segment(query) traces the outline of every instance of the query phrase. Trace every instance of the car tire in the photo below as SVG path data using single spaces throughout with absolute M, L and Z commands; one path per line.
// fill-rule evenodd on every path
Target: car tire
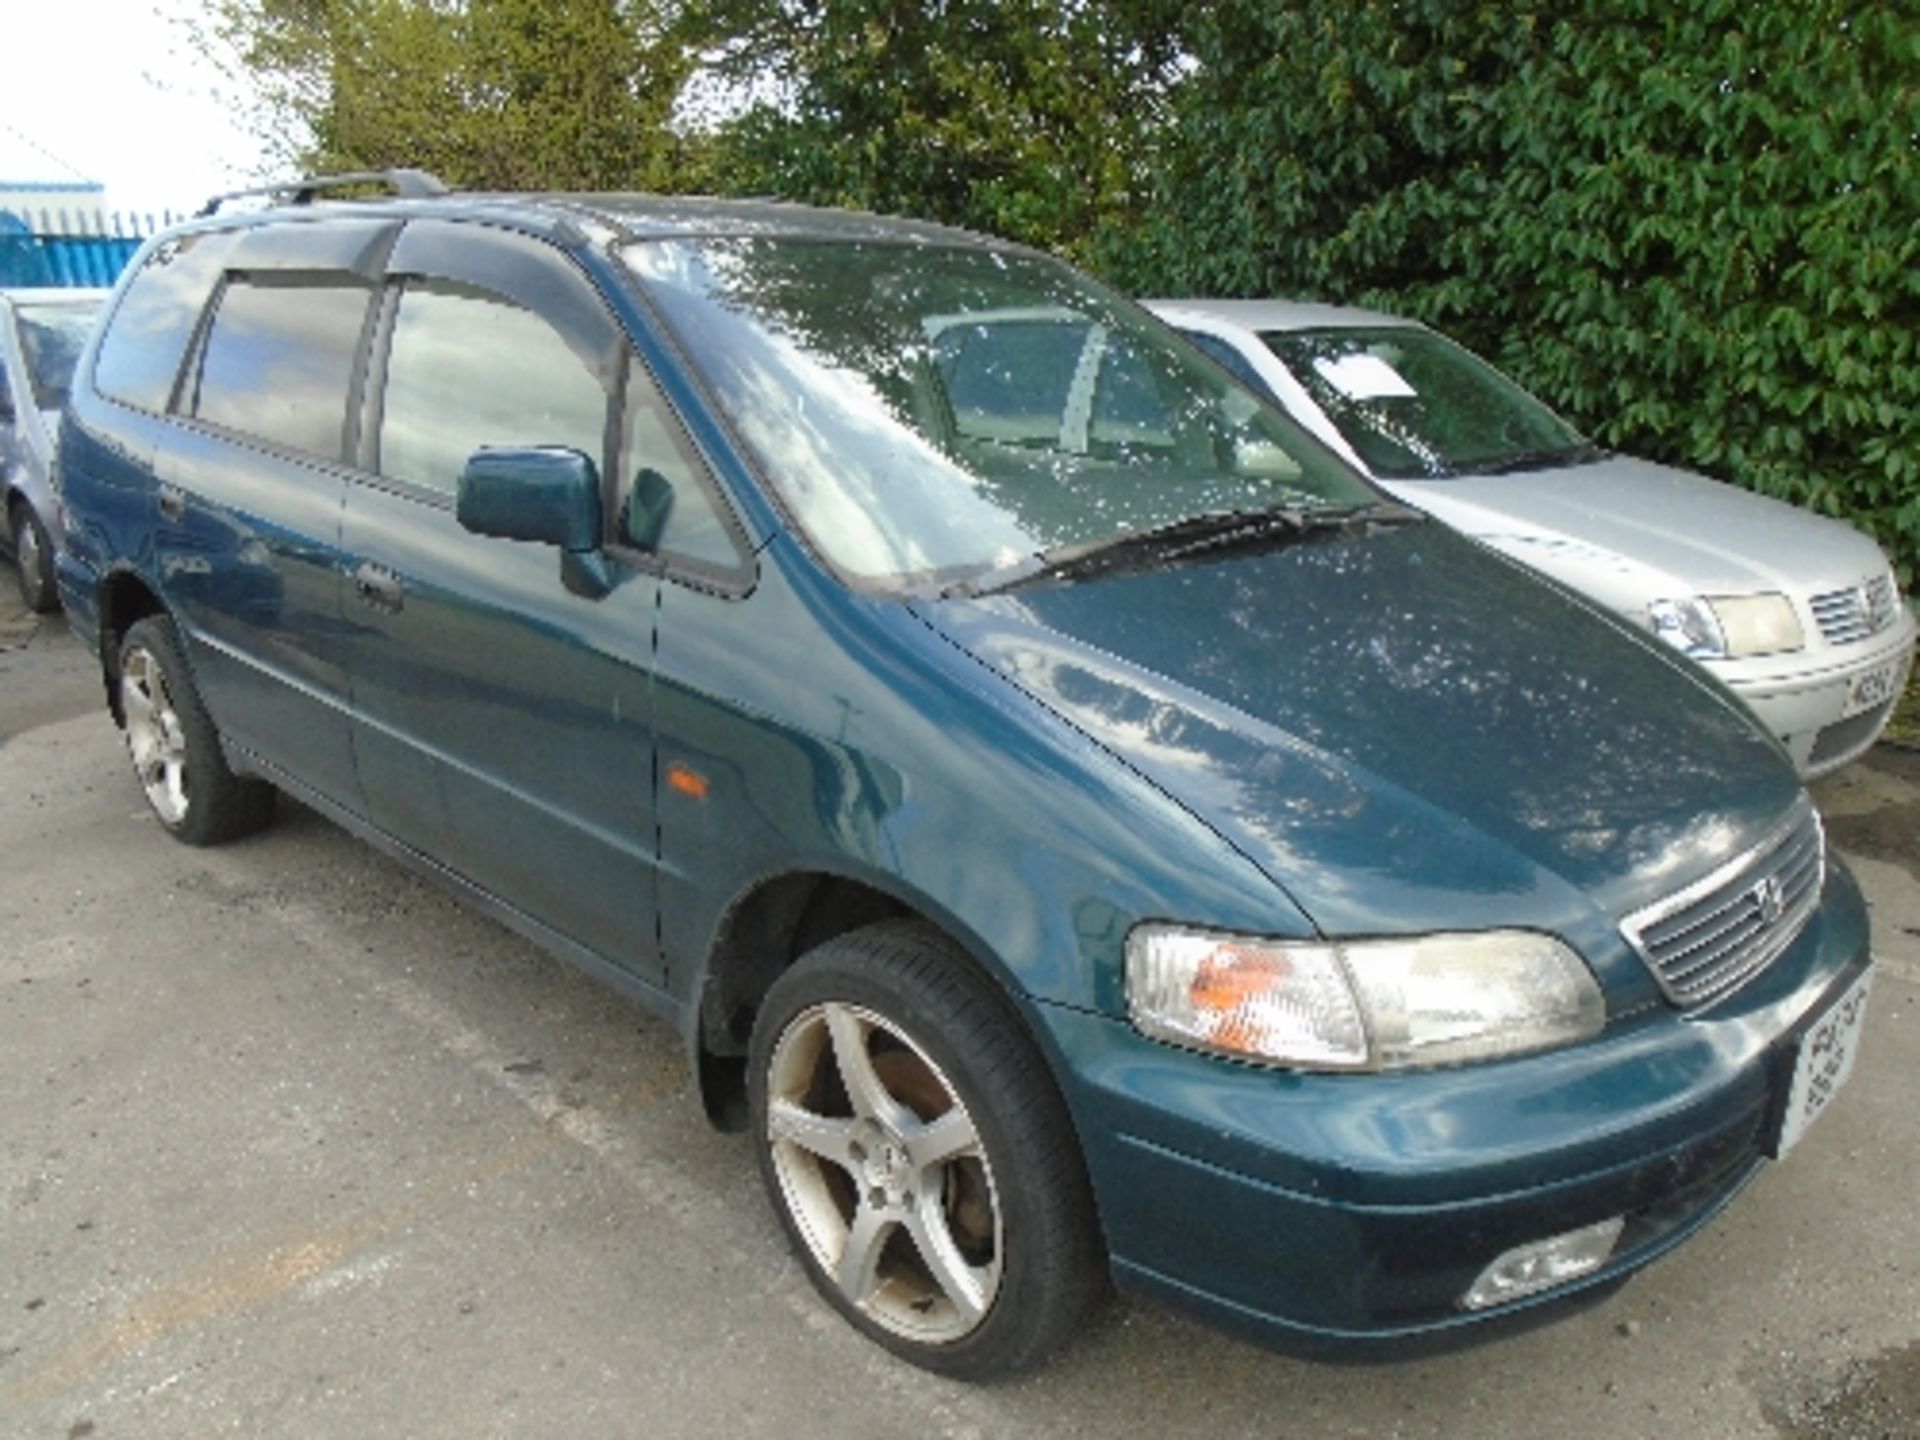
M 773 984 L 756 1018 L 749 1070 L 752 1122 L 763 1181 L 784 1228 L 816 1288 L 855 1327 L 912 1364 L 956 1378 L 979 1379 L 1012 1373 L 1036 1361 L 1062 1342 L 1103 1290 L 1105 1271 L 1091 1191 L 1067 1111 L 1047 1069 L 1003 995 L 951 942 L 915 922 L 891 921 L 833 939 L 803 957 Z
M 263 781 L 236 776 L 226 762 L 217 730 L 193 686 L 174 625 L 162 616 L 137 621 L 127 632 L 120 650 L 117 690 L 129 753 L 138 779 L 154 813 L 171 835 L 185 843 L 203 847 L 235 839 L 261 829 L 272 817 L 275 790 Z
M 18 587 L 23 601 L 31 611 L 42 614 L 51 613 L 59 608 L 53 568 L 53 549 L 47 532 L 38 517 L 24 500 L 15 500 L 10 512 L 10 539 L 17 572 Z

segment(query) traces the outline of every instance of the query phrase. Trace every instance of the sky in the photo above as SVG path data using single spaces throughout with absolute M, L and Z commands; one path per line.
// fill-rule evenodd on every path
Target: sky
M 192 212 L 211 194 L 252 183 L 265 161 L 245 108 L 221 99 L 236 87 L 195 52 L 178 20 L 204 12 L 193 0 L 15 0 L 7 6 L 4 74 L 0 76 L 0 182 L 87 179 L 103 183 L 108 210 Z

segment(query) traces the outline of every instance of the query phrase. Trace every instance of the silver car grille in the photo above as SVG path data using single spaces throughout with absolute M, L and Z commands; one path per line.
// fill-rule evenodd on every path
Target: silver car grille
M 1813 806 L 1804 798 L 1786 824 L 1762 843 L 1675 894 L 1625 918 L 1621 931 L 1649 966 L 1667 997 L 1682 1008 L 1697 1009 L 1720 999 L 1763 971 L 1799 934 L 1819 903 L 1824 878 L 1824 832 Z
M 1814 596 L 1809 604 L 1819 629 L 1829 644 L 1845 644 L 1863 640 L 1889 627 L 1896 619 L 1896 595 L 1890 576 L 1883 574 L 1859 585 Z

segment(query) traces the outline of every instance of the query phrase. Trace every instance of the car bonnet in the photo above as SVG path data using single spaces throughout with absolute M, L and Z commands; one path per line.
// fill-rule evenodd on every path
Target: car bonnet
M 1771 590 L 1803 595 L 1857 583 L 1885 571 L 1887 563 L 1871 539 L 1843 523 L 1696 474 L 1624 456 L 1611 456 L 1593 463 L 1496 476 L 1469 476 L 1433 481 L 1380 481 L 1386 489 L 1466 533 L 1500 543 L 1525 560 L 1528 545 L 1565 546 L 1615 557 L 1661 594 L 1740 594 Z
M 1774 828 L 1801 792 L 1783 753 L 1721 690 L 1653 645 L 1436 525 L 1420 526 L 1067 584 L 1035 584 L 993 596 L 916 601 L 930 624 L 1156 783 L 1260 865 L 1328 935 L 1362 935 L 1519 925 L 1556 931 L 1596 949 L 1618 944 L 1617 919 L 1706 873 Z

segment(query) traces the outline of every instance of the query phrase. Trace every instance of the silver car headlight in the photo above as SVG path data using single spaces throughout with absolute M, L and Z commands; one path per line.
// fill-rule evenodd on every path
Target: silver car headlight
M 1592 972 L 1579 956 L 1556 938 L 1531 932 L 1498 931 L 1335 942 L 1292 942 L 1150 924 L 1134 928 L 1126 943 L 1126 979 L 1130 1016 L 1137 1029 L 1154 1039 L 1274 1065 L 1317 1070 L 1389 1070 L 1491 1059 L 1570 1044 L 1599 1034 L 1605 1019 L 1605 1003 Z
M 1654 600 L 1649 607 L 1649 622 L 1655 634 L 1693 659 L 1734 658 L 1798 651 L 1804 645 L 1804 634 L 1789 598 L 1777 591 L 1741 596 L 1688 596 Z

